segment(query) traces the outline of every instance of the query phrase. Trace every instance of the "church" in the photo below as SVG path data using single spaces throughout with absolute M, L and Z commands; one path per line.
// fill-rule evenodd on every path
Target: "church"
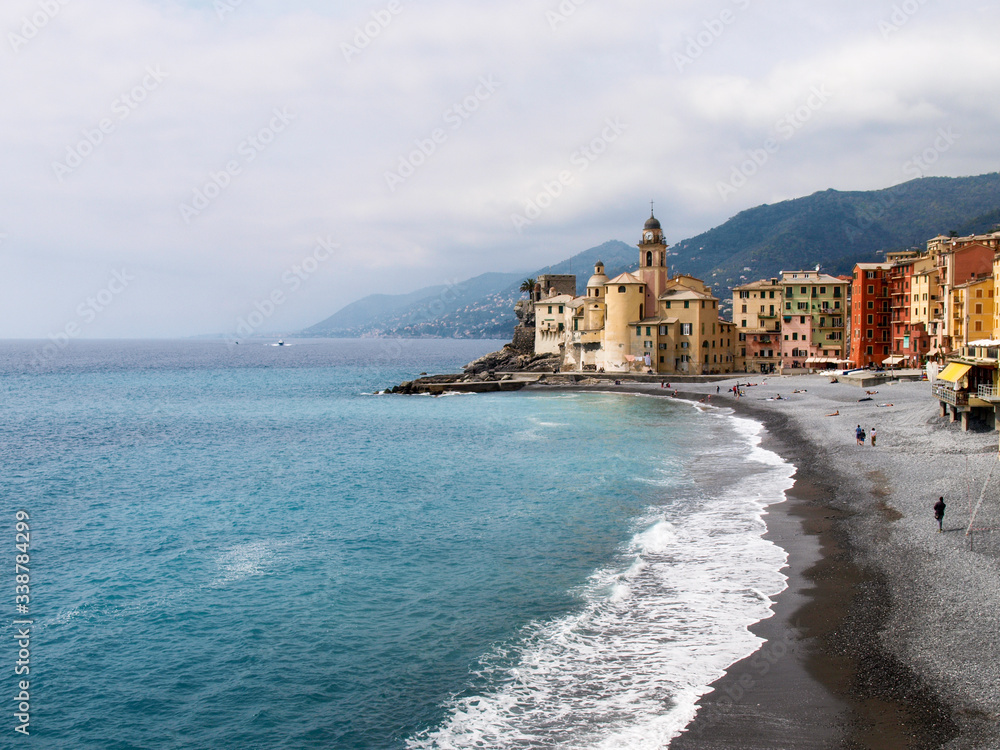
M 652 213 L 643 227 L 639 248 L 639 268 L 608 279 L 603 262 L 597 261 L 583 296 L 577 296 L 575 275 L 544 275 L 538 277 L 532 297 L 535 315 L 535 352 L 560 355 L 564 371 L 588 371 L 650 373 L 669 375 L 698 375 L 734 372 L 736 332 L 732 323 L 719 318 L 718 300 L 704 282 L 684 273 L 670 277 L 667 261 L 668 248 L 659 222 Z

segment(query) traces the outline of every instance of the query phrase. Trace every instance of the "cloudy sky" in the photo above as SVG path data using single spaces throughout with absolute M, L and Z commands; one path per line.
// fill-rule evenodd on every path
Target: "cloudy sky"
M 144 337 L 231 333 L 255 308 L 267 310 L 259 331 L 288 331 L 312 324 L 365 294 L 404 292 L 489 271 L 527 271 L 612 238 L 635 243 L 652 199 L 671 243 L 710 229 L 742 209 L 827 189 L 877 189 L 923 175 L 971 175 L 1000 170 L 1000 47 L 996 43 L 1000 6 L 980 0 L 846 0 L 828 4 L 764 0 L 626 0 L 387 1 L 344 3 L 294 0 L 6 0 L 0 13 L 0 86 L 3 96 L 0 222 L 0 337 Z

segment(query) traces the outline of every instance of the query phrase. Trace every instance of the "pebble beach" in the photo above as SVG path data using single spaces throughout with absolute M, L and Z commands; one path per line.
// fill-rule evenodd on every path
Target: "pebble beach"
M 941 416 L 928 382 L 891 382 L 867 389 L 819 375 L 742 377 L 708 383 L 675 383 L 669 391 L 652 384 L 580 385 L 575 388 L 643 393 L 705 401 L 706 407 L 727 408 L 765 423 L 769 435 L 765 444 L 795 464 L 798 470 L 787 502 L 768 508 L 768 536 L 788 551 L 788 588 L 774 599 L 774 616 L 750 628 L 768 641 L 758 654 L 732 666 L 701 700 L 699 715 L 670 748 L 901 748 L 994 749 L 1000 747 L 1000 509 L 1000 474 L 997 432 L 975 423 L 969 431 Z M 877 432 L 877 444 L 857 445 L 856 426 Z M 940 495 L 948 507 L 940 532 L 932 507 Z M 744 385 L 741 399 L 728 390 L 738 382 Z

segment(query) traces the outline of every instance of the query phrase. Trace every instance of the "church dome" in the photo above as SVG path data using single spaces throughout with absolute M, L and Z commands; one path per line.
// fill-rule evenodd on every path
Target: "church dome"
M 604 269 L 604 265 L 599 259 L 595 265 L 595 273 L 590 278 L 587 283 L 587 288 L 600 287 L 604 286 L 608 282 L 608 277 L 603 273 Z
M 661 229 L 660 222 L 651 214 L 650 218 L 645 222 L 644 227 L 645 230 L 656 229 Z

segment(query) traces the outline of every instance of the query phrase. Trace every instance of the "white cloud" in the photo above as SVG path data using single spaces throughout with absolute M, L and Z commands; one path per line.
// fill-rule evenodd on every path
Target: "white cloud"
M 212 2 L 69 1 L 15 53 L 7 36 L 0 81 L 8 114 L 0 122 L 6 160 L 0 184 L 0 268 L 5 269 L 0 309 L 0 336 L 45 336 L 123 263 L 144 273 L 86 335 L 181 335 L 224 330 L 322 235 L 340 243 L 336 266 L 324 264 L 273 321 L 290 329 L 316 322 L 351 300 L 371 292 L 399 291 L 490 270 L 528 270 L 614 237 L 633 242 L 650 197 L 674 242 L 720 223 L 741 208 L 817 190 L 876 188 L 904 180 L 903 165 L 950 125 L 962 136 L 933 166 L 934 174 L 971 174 L 997 170 L 999 55 L 990 33 L 1000 12 L 969 2 L 925 3 L 886 39 L 878 25 L 893 14 L 894 2 L 799 6 L 758 0 L 662 3 L 469 3 L 400 1 L 386 23 L 389 1 L 349 7 L 299 1 L 279 6 L 244 0 L 220 21 Z M 778 133 L 780 120 L 804 105 L 817 85 L 833 92 L 738 193 L 723 202 L 716 187 L 747 154 Z M 61 183 L 52 168 L 104 120 L 115 125 Z M 572 176 L 535 221 L 518 232 L 509 219 L 566 172 Z M 0 30 L 16 34 L 40 4 L 15 0 L 2 11 Z M 167 77 L 120 120 L 121 100 L 158 67 Z M 696 60 L 679 70 L 673 56 L 706 31 L 712 37 Z M 606 130 L 609 119 L 626 127 L 591 160 L 580 153 Z M 206 189 L 217 194 L 186 224 L 178 207 Z M 258 148 L 253 141 L 270 127 L 276 109 L 295 116 Z M 379 30 L 347 61 L 344 49 L 375 21 Z M 385 174 L 400 170 L 401 160 L 411 161 L 412 173 L 392 189 Z M 483 77 L 499 85 L 468 110 Z

